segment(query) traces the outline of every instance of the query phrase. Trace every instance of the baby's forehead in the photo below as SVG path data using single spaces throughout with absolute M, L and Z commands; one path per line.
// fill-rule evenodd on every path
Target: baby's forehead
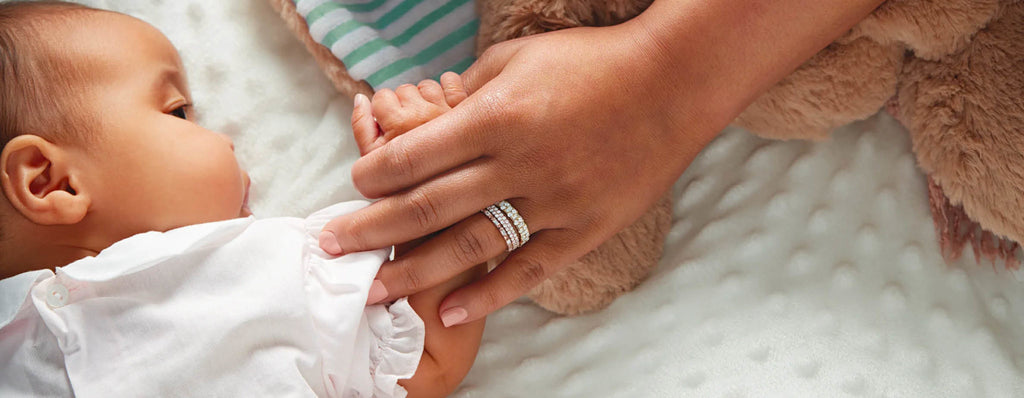
M 51 34 L 44 40 L 46 45 L 51 47 L 62 62 L 80 69 L 80 78 L 85 79 L 97 78 L 102 79 L 118 78 L 140 70 L 167 69 L 181 69 L 181 61 L 176 49 L 160 31 L 146 22 L 124 14 L 104 11 L 97 11 L 78 14 L 58 32 Z

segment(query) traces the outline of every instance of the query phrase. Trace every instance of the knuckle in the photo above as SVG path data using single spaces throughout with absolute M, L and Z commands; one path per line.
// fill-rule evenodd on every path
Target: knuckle
M 387 154 L 384 167 L 387 173 L 391 175 L 410 179 L 414 179 L 415 177 L 411 150 L 395 142 L 390 145 L 383 147 L 389 151 Z
M 512 45 L 506 41 L 501 41 L 490 46 L 481 54 L 480 59 L 484 59 L 494 57 L 506 51 L 506 48 Z
M 390 89 L 382 89 L 376 92 L 375 92 L 373 96 L 371 101 L 378 102 L 387 97 L 394 95 L 394 92 Z
M 547 274 L 546 267 L 543 262 L 531 257 L 521 258 L 518 266 L 514 273 L 515 280 L 516 284 L 525 290 L 528 290 L 539 284 L 545 280 Z
M 409 195 L 408 203 L 420 230 L 429 230 L 439 219 L 439 210 L 427 195 L 421 192 L 413 191 Z
M 456 262 L 460 265 L 472 265 L 484 260 L 487 256 L 486 247 L 481 239 L 467 229 L 464 231 L 455 235 L 455 244 L 453 248 L 453 256 Z
M 386 117 L 378 118 L 377 122 L 383 132 L 389 135 L 396 131 L 400 131 L 402 127 L 402 118 L 395 118 L 395 112 Z
M 383 194 L 374 184 L 379 181 L 372 172 L 373 165 L 363 159 L 355 161 L 352 167 L 351 174 L 353 185 L 364 197 L 372 199 L 380 197 Z
M 402 268 L 401 275 L 402 285 L 405 289 L 405 291 L 410 293 L 417 292 L 425 288 L 424 283 L 425 282 L 422 275 L 417 267 L 413 267 L 408 264 Z
M 358 112 L 358 111 L 352 113 L 351 120 L 353 124 L 357 124 L 365 119 L 365 118 L 369 116 L 370 115 L 366 112 Z
M 366 237 L 363 233 L 362 223 L 357 219 L 353 219 L 342 225 L 340 228 L 339 243 L 345 251 L 361 251 L 368 247 Z
M 485 309 L 489 312 L 501 307 L 503 303 L 499 291 L 496 289 L 485 289 L 479 293 L 478 302 L 482 304 Z

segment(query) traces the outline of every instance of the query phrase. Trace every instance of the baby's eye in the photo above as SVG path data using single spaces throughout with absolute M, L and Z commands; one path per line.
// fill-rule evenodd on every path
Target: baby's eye
M 187 108 L 190 106 L 186 104 L 174 109 L 170 113 L 171 115 L 179 118 L 184 120 L 188 120 L 187 113 Z

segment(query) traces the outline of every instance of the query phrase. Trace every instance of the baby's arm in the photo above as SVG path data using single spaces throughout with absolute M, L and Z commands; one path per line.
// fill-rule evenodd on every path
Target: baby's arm
M 470 369 L 475 359 L 484 329 L 484 317 L 477 321 L 445 328 L 438 314 L 441 301 L 452 291 L 479 278 L 486 273 L 486 264 L 480 264 L 435 287 L 409 297 L 409 303 L 424 322 L 426 330 L 423 354 L 413 378 L 398 381 L 408 392 L 410 397 L 443 397 L 449 395 L 461 382 Z
M 412 397 L 442 397 L 448 395 L 461 383 L 476 357 L 484 327 L 484 320 L 445 328 L 438 314 L 441 301 L 452 291 L 477 279 L 486 273 L 486 264 L 481 264 L 440 285 L 409 297 L 409 303 L 425 324 L 424 352 L 414 376 L 410 379 L 398 381 Z M 393 91 L 386 89 L 378 91 L 370 102 L 366 97 L 357 97 L 352 117 L 353 132 L 362 155 L 377 149 L 396 137 L 450 110 L 467 96 L 460 77 L 452 72 L 442 76 L 441 82 L 425 81 L 416 86 L 404 84 Z M 409 251 L 417 243 L 408 243 L 397 248 L 399 254 Z

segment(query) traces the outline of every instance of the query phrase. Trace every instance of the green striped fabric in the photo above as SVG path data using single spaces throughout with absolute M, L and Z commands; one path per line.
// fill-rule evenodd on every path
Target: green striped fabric
M 365 80 L 375 89 L 396 87 L 404 83 L 415 83 L 423 79 L 436 79 L 445 71 L 463 72 L 474 60 L 474 38 L 479 26 L 472 0 L 294 0 L 298 11 L 306 20 L 312 38 L 332 51 L 345 65 L 350 75 L 357 80 Z

